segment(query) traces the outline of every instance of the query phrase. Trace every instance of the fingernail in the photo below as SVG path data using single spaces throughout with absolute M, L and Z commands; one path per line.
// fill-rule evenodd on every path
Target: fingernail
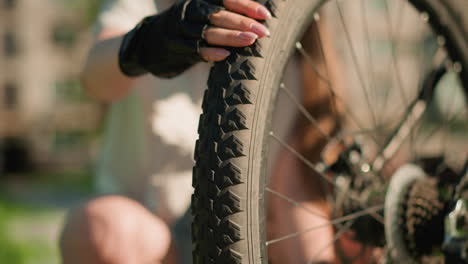
M 270 12 L 269 13 L 268 9 L 263 6 L 259 6 L 256 11 L 258 15 L 265 18 L 266 19 L 270 19 L 272 16 Z
M 239 32 L 238 38 L 243 41 L 251 43 L 250 42 L 256 41 L 255 40 L 259 37 L 255 34 L 250 32 L 241 32 L 240 34 Z
M 222 49 L 217 49 L 215 52 L 215 56 L 219 58 L 224 58 L 230 55 L 230 52 L 228 50 Z
M 264 25 L 256 23 L 253 23 L 251 26 L 251 30 L 260 37 L 267 36 L 271 35 L 270 34 L 270 32 Z

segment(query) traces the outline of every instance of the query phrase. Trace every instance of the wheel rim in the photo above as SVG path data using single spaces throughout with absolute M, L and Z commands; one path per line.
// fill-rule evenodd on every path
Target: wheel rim
M 468 144 L 466 136 L 467 112 L 466 101 L 461 83 L 456 80 L 462 69 L 460 63 L 450 60 L 445 49 L 446 39 L 429 31 L 429 14 L 419 13 L 404 1 L 377 1 L 360 1 L 359 9 L 361 28 L 360 41 L 352 32 L 350 25 L 357 22 L 348 23 L 346 11 L 350 2 L 333 0 L 324 4 L 314 16 L 315 23 L 321 23 L 321 17 L 330 17 L 334 11 L 337 26 L 341 26 L 342 40 L 348 51 L 346 66 L 352 65 L 353 77 L 347 77 L 348 94 L 344 95 L 334 87 L 327 61 L 327 51 L 323 44 L 323 32 L 317 31 L 318 48 L 323 63 L 318 63 L 301 42 L 296 43 L 297 52 L 315 75 L 330 88 L 329 93 L 335 99 L 332 111 L 345 113 L 342 124 L 343 128 L 337 133 L 321 129 L 320 122 L 308 110 L 286 82 L 281 83 L 278 96 L 284 96 L 303 118 L 317 129 L 318 133 L 327 141 L 328 147 L 332 141 L 348 145 L 352 142 L 359 142 L 363 154 L 354 162 L 351 154 L 342 158 L 354 174 L 375 176 L 377 185 L 384 189 L 390 177 L 403 163 L 415 161 L 422 157 L 431 156 L 442 153 L 446 160 L 454 156 L 451 166 L 462 167 L 466 162 Z M 327 249 L 334 246 L 351 227 L 354 219 L 369 214 L 378 221 L 382 222 L 383 201 L 377 204 L 363 204 L 364 209 L 331 219 L 326 216 L 322 224 L 287 234 L 267 238 L 265 242 L 266 247 L 296 238 L 319 228 L 335 226 L 334 233 L 327 245 Z M 336 184 L 337 172 L 329 173 L 330 162 L 325 161 L 325 154 L 320 161 L 311 161 L 298 149 L 297 145 L 270 130 L 271 145 L 275 144 L 294 158 L 310 171 L 322 178 L 321 185 L 326 186 L 333 186 L 324 198 L 336 201 L 337 191 L 343 187 Z M 386 24 L 384 37 L 390 42 L 386 55 L 388 71 L 376 65 L 378 53 L 371 43 L 375 38 L 369 25 L 369 7 L 378 2 L 383 5 L 381 16 Z M 271 186 L 267 186 L 264 191 L 273 199 L 280 200 L 309 214 L 313 217 L 324 217 L 323 213 L 318 212 Z M 428 46 L 422 49 L 406 63 L 420 68 L 410 80 L 405 72 L 408 67 L 403 68 L 401 60 L 413 52 L 408 46 L 422 46 L 421 42 Z M 411 18 L 418 17 L 420 29 L 414 36 L 402 29 L 405 24 Z M 433 84 L 431 96 L 427 97 L 428 89 L 422 89 L 425 83 L 430 82 L 431 72 L 437 73 L 440 69 L 444 71 Z M 320 260 L 325 249 L 318 249 L 306 263 L 313 263 Z M 385 249 L 375 257 L 374 262 L 384 262 Z M 395 163 L 395 157 L 406 154 L 404 159 Z M 357 105 L 365 106 L 360 109 L 349 105 L 350 101 Z M 348 199 L 362 201 L 344 192 Z M 341 259 L 342 263 L 353 263 L 353 258 L 347 260 Z M 419 94 L 425 94 L 427 98 L 417 99 Z M 432 60 L 428 61 L 426 55 L 428 51 Z M 394 107 L 388 103 L 400 101 Z M 377 193 L 386 191 L 377 187 Z M 357 96 L 349 95 L 349 91 L 354 92 Z M 344 156 L 341 151 L 336 159 Z M 358 46 L 364 49 L 357 52 Z M 384 80 L 391 84 L 386 86 Z M 343 110 L 338 109 L 339 103 Z M 428 140 L 435 143 L 427 144 Z M 452 87 L 443 89 L 438 87 Z

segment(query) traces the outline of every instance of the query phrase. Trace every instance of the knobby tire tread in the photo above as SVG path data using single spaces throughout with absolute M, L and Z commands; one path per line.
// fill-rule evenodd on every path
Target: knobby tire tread
M 245 212 L 249 193 L 247 173 L 249 169 L 248 158 L 251 143 L 254 111 L 262 111 L 256 105 L 259 83 L 257 74 L 263 66 L 267 50 L 264 46 L 268 44 L 269 38 L 263 38 L 250 47 L 233 49 L 227 60 L 215 64 L 212 68 L 204 96 L 198 131 L 200 138 L 196 143 L 195 158 L 196 163 L 193 169 L 193 186 L 195 190 L 193 195 L 191 208 L 193 217 L 192 229 L 193 251 L 193 263 L 198 264 L 254 264 L 267 263 L 264 256 L 257 256 L 261 252 L 252 252 L 252 243 L 259 243 L 263 241 L 252 241 L 248 234 L 248 220 Z M 467 0 L 413 0 L 419 8 L 425 8 L 423 4 L 431 2 L 435 5 L 451 3 L 449 9 L 466 12 Z M 456 13 L 438 12 L 429 8 L 432 17 L 439 21 L 448 21 L 445 16 L 460 16 L 448 22 L 462 24 L 463 34 L 467 34 L 467 16 Z M 288 4 L 294 4 L 296 0 L 269 0 L 263 3 L 271 12 L 274 20 L 281 19 L 281 14 Z M 468 76 L 467 43 L 463 42 L 461 47 L 451 47 L 463 62 L 463 76 Z M 278 23 L 266 22 L 272 34 L 282 34 L 275 31 Z M 435 25 L 436 29 L 446 30 L 454 25 Z M 261 224 L 260 218 L 257 224 Z

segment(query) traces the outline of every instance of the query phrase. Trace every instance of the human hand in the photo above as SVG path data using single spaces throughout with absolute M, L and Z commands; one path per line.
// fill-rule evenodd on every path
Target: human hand
M 188 0 L 178 3 L 162 13 L 144 18 L 132 31 L 125 35 L 119 51 L 119 65 L 124 74 L 130 76 L 137 76 L 148 72 L 161 77 L 174 77 L 203 59 L 207 61 L 218 61 L 223 60 L 230 54 L 227 50 L 218 46 L 244 47 L 253 44 L 257 38 L 263 37 L 269 34 L 268 29 L 256 20 L 267 19 L 271 16 L 267 9 L 258 3 L 250 0 Z
M 224 6 L 227 10 L 222 10 L 212 14 L 209 18 L 212 25 L 205 30 L 203 35 L 208 44 L 219 46 L 224 46 L 241 47 L 248 46 L 254 43 L 257 38 L 261 38 L 270 34 L 269 30 L 262 24 L 255 20 L 265 20 L 271 18 L 270 12 L 262 5 L 256 2 L 249 0 L 224 0 Z M 207 47 L 201 47 L 200 54 L 203 59 L 207 61 L 219 61 L 223 60 L 229 55 L 229 51 L 223 48 Z

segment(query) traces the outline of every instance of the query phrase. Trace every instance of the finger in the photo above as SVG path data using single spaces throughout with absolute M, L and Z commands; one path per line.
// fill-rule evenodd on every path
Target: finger
M 249 0 L 224 0 L 224 4 L 225 8 L 236 13 L 238 13 L 246 15 L 254 19 L 266 20 L 271 18 L 271 13 L 262 5 L 256 2 Z
M 230 54 L 231 53 L 227 50 L 221 48 L 217 48 L 205 47 L 204 48 L 200 48 L 200 55 L 204 60 L 209 61 L 221 61 L 227 58 Z
M 209 27 L 204 33 L 205 40 L 212 45 L 223 46 L 240 47 L 244 47 L 253 44 L 258 37 L 257 35 L 251 32 L 245 32 L 234 30 L 225 29 L 216 27 Z
M 214 14 L 210 16 L 210 22 L 217 27 L 235 30 L 242 31 L 249 31 L 256 34 L 260 38 L 270 35 L 269 30 L 265 26 L 253 19 L 231 12 L 223 10 Z

